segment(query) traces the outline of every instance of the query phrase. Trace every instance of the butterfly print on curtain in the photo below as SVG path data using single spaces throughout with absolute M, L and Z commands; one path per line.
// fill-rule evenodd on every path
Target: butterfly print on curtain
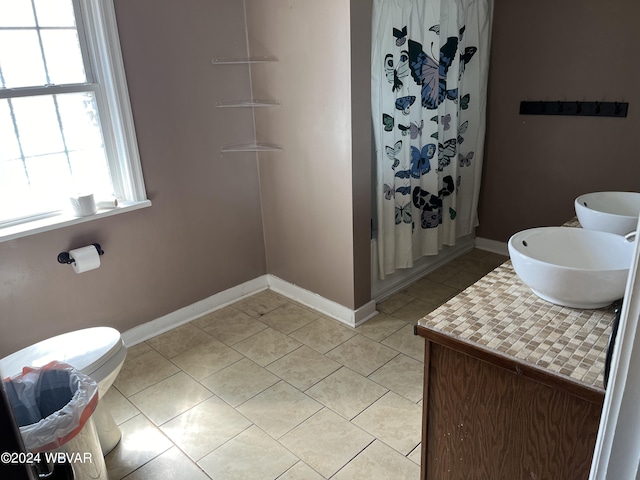
M 438 227 L 443 221 L 443 200 L 459 188 L 460 175 L 455 185 L 451 175 L 446 175 L 448 167 L 454 162 L 455 167 L 469 167 L 475 153 L 458 154 L 458 147 L 462 142 L 469 122 L 458 123 L 451 114 L 469 107 L 471 99 L 469 93 L 459 96 L 456 77 L 449 85 L 447 76 L 453 63 L 457 61 L 458 68 L 457 77 L 462 77 L 465 67 L 473 58 L 478 48 L 469 46 L 458 52 L 459 43 L 465 30 L 464 25 L 459 31 L 459 35 L 446 38 L 437 53 L 437 59 L 433 53 L 433 41 L 427 50 L 423 44 L 411 38 L 406 26 L 392 28 L 396 50 L 386 53 L 384 57 L 384 72 L 391 91 L 396 94 L 394 112 L 382 112 L 382 129 L 389 134 L 385 152 L 393 171 L 393 183 L 384 183 L 382 193 L 385 200 L 395 204 L 395 225 L 413 223 L 411 207 L 420 210 L 420 227 L 425 229 Z M 427 110 L 437 110 L 436 114 L 429 117 L 439 128 L 428 127 L 429 138 L 437 140 L 433 143 L 420 142 L 425 125 L 423 119 L 413 113 L 414 104 Z M 437 181 L 441 187 L 437 193 L 432 193 L 415 183 L 425 175 L 444 175 Z M 455 102 L 457 110 L 449 110 L 441 113 L 440 106 L 447 101 Z M 407 138 L 411 143 L 404 146 L 409 152 L 408 163 L 404 163 L 403 142 L 397 138 Z M 417 95 L 413 94 L 409 82 L 419 87 L 420 101 L 416 103 Z M 448 211 L 451 220 L 456 219 L 456 210 L 449 206 Z M 439 36 L 440 25 L 434 25 L 428 30 Z M 438 140 L 438 136 L 447 136 L 451 131 L 453 138 Z M 437 152 L 437 165 L 431 165 Z

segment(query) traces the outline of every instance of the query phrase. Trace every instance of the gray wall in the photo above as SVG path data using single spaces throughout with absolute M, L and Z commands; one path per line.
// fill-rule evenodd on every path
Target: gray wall
M 250 86 L 246 69 L 223 77 L 210 63 L 218 45 L 224 44 L 230 55 L 246 55 L 243 4 L 235 0 L 193 0 L 177 2 L 170 0 L 116 0 L 116 12 L 145 181 L 153 207 L 0 244 L 0 307 L 3 333 L 0 339 L 0 356 L 55 334 L 89 326 L 108 325 L 124 331 L 266 273 L 258 175 L 255 155 L 240 154 L 221 159 L 219 146 L 241 135 L 252 136 L 253 126 L 251 117 L 230 122 L 215 105 L 217 96 L 249 96 Z M 57 253 L 94 242 L 101 243 L 105 251 L 100 268 L 77 276 L 70 267 L 56 264 Z
M 252 67 L 253 90 L 256 98 L 274 98 L 283 102 L 280 108 L 261 108 L 256 110 L 256 127 L 258 139 L 284 146 L 285 151 L 262 156 L 259 161 L 268 272 L 350 308 L 357 308 L 369 300 L 371 291 L 369 226 L 370 210 L 370 1 L 361 1 L 350 10 L 350 0 L 305 1 L 275 0 L 246 0 L 250 51 L 254 56 L 275 55 L 279 61 L 275 64 L 257 64 Z M 351 42 L 352 34 L 365 41 Z
M 247 55 L 244 2 L 233 0 L 115 0 L 118 26 L 147 190 L 153 207 L 0 244 L 0 304 L 1 320 L 0 356 L 53 335 L 89 326 L 108 325 L 124 331 L 269 272 L 353 309 L 370 300 L 369 252 L 369 183 L 352 176 L 353 171 L 362 168 L 367 179 L 369 136 L 352 142 L 351 103 L 357 103 L 357 118 L 368 119 L 368 103 L 363 95 L 351 98 L 349 0 L 326 2 L 294 2 L 302 8 L 285 20 L 300 23 L 309 9 L 327 13 L 308 34 L 316 37 L 314 55 L 322 62 L 304 76 L 308 84 L 319 70 L 337 67 L 330 59 L 339 59 L 341 70 L 330 75 L 330 81 L 303 86 L 298 75 L 308 66 L 307 57 L 294 58 L 296 38 L 286 38 L 281 46 L 278 25 L 271 23 L 272 32 L 255 28 L 271 46 L 252 44 L 252 53 L 283 56 L 277 67 L 291 72 L 276 89 L 255 79 L 256 96 L 280 96 L 284 102 L 273 131 L 258 131 L 258 138 L 285 145 L 283 154 L 266 155 L 258 160 L 254 153 L 220 153 L 220 146 L 254 139 L 254 118 L 250 109 L 214 108 L 217 101 L 251 97 L 249 66 L 212 66 L 213 56 L 242 57 Z M 94 242 L 101 243 L 105 251 L 100 269 L 79 275 L 56 262 L 57 253 Z M 247 1 L 248 19 L 265 7 L 261 2 Z M 325 125 L 341 133 L 340 140 L 327 134 Z M 296 104 L 296 94 L 309 97 L 305 104 Z M 355 8 L 368 10 L 371 2 L 366 0 Z M 267 8 L 278 7 L 275 0 Z
M 515 232 L 530 227 L 561 224 L 574 216 L 573 200 L 580 194 L 600 190 L 640 190 L 640 162 L 637 143 L 640 121 L 640 3 L 636 0 L 616 0 L 608 3 L 600 0 L 531 1 L 521 0 L 497 0 L 495 4 L 488 102 L 488 130 L 477 236 L 504 242 Z M 536 101 L 629 101 L 628 118 L 529 116 L 518 115 L 521 100 Z

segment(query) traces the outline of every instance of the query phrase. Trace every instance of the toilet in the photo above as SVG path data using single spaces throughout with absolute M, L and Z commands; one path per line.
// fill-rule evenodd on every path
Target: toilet
M 108 453 L 117 445 L 122 435 L 105 405 L 100 401 L 114 382 L 124 362 L 127 350 L 118 330 L 110 327 L 93 327 L 59 335 L 45 340 L 16 352 L 0 360 L 0 373 L 3 378 L 12 377 L 21 373 L 24 366 L 41 367 L 52 361 L 56 361 L 69 364 L 93 379 L 98 383 L 99 399 L 97 407 L 92 416 L 98 435 L 103 455 Z

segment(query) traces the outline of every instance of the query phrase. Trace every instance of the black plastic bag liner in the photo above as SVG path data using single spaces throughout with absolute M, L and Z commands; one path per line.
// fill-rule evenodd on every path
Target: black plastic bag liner
M 98 401 L 98 385 L 95 381 L 70 365 L 54 361 L 40 368 L 24 367 L 22 374 L 4 380 L 6 388 L 26 449 L 33 452 L 52 450 L 65 444 L 81 431 L 95 409 Z

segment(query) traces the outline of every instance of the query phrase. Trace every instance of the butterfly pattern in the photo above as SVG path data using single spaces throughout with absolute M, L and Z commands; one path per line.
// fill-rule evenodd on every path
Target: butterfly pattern
M 441 123 L 443 126 L 443 130 L 445 130 L 445 131 L 450 129 L 451 116 L 450 114 L 446 114 L 446 115 L 440 117 L 441 119 Z
M 412 173 L 415 178 L 420 178 L 421 175 L 428 173 L 431 169 L 430 160 L 434 156 L 436 148 L 434 144 L 428 144 L 419 149 L 411 145 L 411 167 Z
M 438 145 L 438 171 L 442 172 L 444 168 L 450 165 L 451 159 L 455 157 L 456 153 L 457 145 L 456 139 L 448 139 L 444 144 L 440 143 Z
M 468 109 L 469 106 L 470 96 L 471 95 L 467 94 L 460 97 L 459 102 L 460 107 L 463 111 L 464 110 Z
M 474 156 L 474 152 L 472 151 L 465 155 L 461 153 L 458 153 L 459 165 L 461 167 L 470 166 L 471 164 L 471 160 L 472 160 Z
M 383 120 L 384 130 L 388 132 L 392 132 L 394 125 L 394 118 L 390 115 L 383 113 Z
M 410 137 L 413 140 L 417 139 L 420 135 L 421 136 L 424 124 L 423 120 L 420 121 L 420 126 L 419 126 L 415 123 L 411 122 L 409 127 Z
M 395 209 L 395 224 L 406 223 L 412 223 L 411 203 L 409 202 L 403 205 L 396 204 Z
M 459 80 L 461 79 L 464 73 L 465 68 L 466 64 L 470 62 L 471 59 L 476 52 L 478 48 L 471 46 L 473 47 L 466 47 L 464 53 L 460 55 Z
M 392 90 L 393 92 L 398 91 L 403 87 L 402 79 L 409 75 L 409 70 L 408 61 L 409 59 L 407 50 L 400 53 L 399 61 L 396 69 L 394 66 L 394 58 L 392 54 L 387 54 L 385 58 L 385 71 L 387 80 L 393 85 Z
M 464 141 L 464 137 L 462 137 L 462 134 L 466 133 L 466 132 L 468 128 L 468 121 L 466 121 L 459 125 L 458 129 L 458 133 L 457 140 L 458 144 L 462 144 Z
M 458 37 L 450 37 L 445 44 L 440 50 L 439 61 L 436 60 L 423 51 L 423 46 L 419 43 L 409 39 L 408 44 L 409 49 L 408 54 L 410 71 L 412 76 L 417 84 L 422 86 L 421 90 L 422 106 L 428 109 L 437 109 L 440 104 L 446 99 L 454 100 L 458 95 L 458 89 L 447 89 L 447 72 L 453 61 L 457 51 L 458 41 Z
M 403 46 L 406 41 L 407 31 L 407 27 L 406 25 L 401 29 L 399 29 L 393 28 L 393 35 L 396 39 L 395 43 L 397 47 L 398 46 Z
M 391 186 L 385 183 L 383 186 L 383 190 L 385 199 L 388 200 L 395 198 L 395 189 Z
M 399 154 L 402 148 L 402 141 L 398 140 L 393 147 L 385 146 L 386 154 L 389 159 L 393 161 L 392 169 L 395 169 L 399 165 L 400 161 L 396 156 Z
M 463 77 L 466 67 L 474 62 L 478 48 L 464 43 L 465 26 L 458 30 L 457 35 L 440 37 L 443 31 L 439 24 L 431 25 L 423 38 L 412 38 L 411 26 L 402 24 L 392 28 L 389 49 L 384 55 L 384 64 L 382 70 L 394 96 L 382 116 L 382 124 L 378 127 L 383 136 L 386 156 L 392 171 L 381 188 L 384 201 L 393 202 L 390 207 L 394 213 L 396 225 L 412 224 L 412 228 L 430 229 L 458 218 L 454 199 L 467 173 L 460 172 L 471 172 L 475 168 L 473 151 L 461 152 L 460 147 L 468 133 L 472 131 L 467 111 L 473 106 L 471 94 L 458 89 L 458 81 Z M 424 138 L 434 139 L 424 142 Z
M 401 111 L 405 115 L 409 115 L 411 106 L 416 101 L 416 96 L 404 96 L 396 99 L 395 105 L 396 109 Z

